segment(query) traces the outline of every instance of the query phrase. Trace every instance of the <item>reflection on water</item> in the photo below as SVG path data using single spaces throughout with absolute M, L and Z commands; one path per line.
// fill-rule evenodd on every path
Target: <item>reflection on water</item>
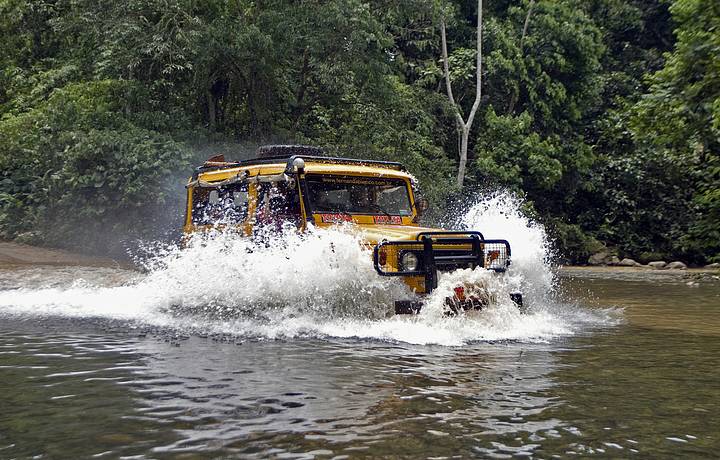
M 598 448 L 607 449 L 609 453 L 620 446 L 627 450 L 635 450 L 650 458 L 675 457 L 681 454 L 693 456 L 717 457 L 720 446 L 718 437 L 720 393 L 717 370 L 720 363 L 720 338 L 663 329 L 653 329 L 642 326 L 628 326 L 618 333 L 582 338 L 578 343 L 579 349 L 563 355 L 562 360 L 567 367 L 550 375 L 562 386 L 563 405 L 550 409 L 546 416 L 559 416 L 566 420 L 573 420 L 583 433 L 575 442 L 568 445 L 569 449 L 582 454 Z M 616 452 L 613 456 L 626 456 Z
M 213 456 L 316 458 L 380 456 L 429 457 L 596 456 L 614 458 L 636 454 L 644 458 L 711 457 L 718 456 L 720 336 L 720 284 L 711 280 L 689 285 L 683 276 L 642 277 L 583 271 L 562 279 L 564 293 L 594 308 L 624 307 L 624 322 L 537 342 L 507 341 L 473 343 L 452 347 L 363 339 L 297 338 L 285 340 L 260 340 L 236 335 L 180 337 L 163 329 L 138 329 L 106 319 L 0 315 L 0 458 L 43 456 L 53 458 L 141 456 L 156 458 Z M 5 278 L 5 290 L 24 282 Z
M 2 405 L 13 409 L 0 416 L 5 451 L 12 456 L 93 454 L 130 455 L 152 452 L 157 455 L 189 451 L 267 455 L 280 452 L 385 455 L 442 455 L 451 451 L 471 453 L 484 445 L 474 438 L 499 438 L 557 430 L 559 420 L 529 420 L 554 404 L 553 398 L 541 394 L 555 386 L 546 374 L 556 366 L 548 345 L 486 344 L 459 349 L 440 347 L 416 347 L 378 342 L 342 341 L 312 341 L 227 343 L 193 336 L 178 346 L 149 337 L 93 335 L 42 330 L 39 338 L 35 326 L 19 323 L 1 336 L 3 357 Z M 530 452 L 537 446 L 525 440 L 514 449 Z

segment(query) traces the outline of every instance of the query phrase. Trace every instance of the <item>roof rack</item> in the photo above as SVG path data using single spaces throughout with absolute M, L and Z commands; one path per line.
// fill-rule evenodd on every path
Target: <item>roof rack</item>
M 283 156 L 287 157 L 295 155 L 325 156 L 325 151 L 319 147 L 307 145 L 264 145 L 257 148 L 255 154 L 256 158 L 261 158 L 278 157 Z
M 260 158 L 256 158 L 234 162 L 226 162 L 222 163 L 208 162 L 196 168 L 193 174 L 194 181 L 200 173 L 211 171 L 245 166 L 249 166 L 271 164 L 289 164 L 296 158 L 301 158 L 306 161 L 336 164 L 361 165 L 364 166 L 381 166 L 401 171 L 407 171 L 405 167 L 401 163 L 397 162 L 374 160 L 368 160 L 312 155 L 279 155 L 275 156 L 267 156 Z

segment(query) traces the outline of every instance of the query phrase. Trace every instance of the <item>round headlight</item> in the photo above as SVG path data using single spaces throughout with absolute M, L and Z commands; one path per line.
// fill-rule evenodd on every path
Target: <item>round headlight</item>
M 407 271 L 416 271 L 419 265 L 419 259 L 413 252 L 407 252 L 402 255 L 401 260 L 401 264 L 403 269 Z

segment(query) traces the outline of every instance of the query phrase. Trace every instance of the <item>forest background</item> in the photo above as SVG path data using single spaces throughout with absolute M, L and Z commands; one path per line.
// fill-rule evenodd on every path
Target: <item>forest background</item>
M 414 173 L 433 208 L 439 211 L 462 199 L 501 188 L 523 196 L 526 212 L 546 225 L 563 259 L 580 264 L 605 247 L 642 260 L 677 258 L 693 263 L 720 261 L 720 3 L 716 0 L 485 0 L 483 9 L 482 96 L 468 140 L 468 166 L 462 188 L 457 185 L 459 139 L 455 114 L 446 94 L 439 23 L 446 23 L 449 71 L 456 100 L 466 115 L 475 99 L 477 0 L 127 0 L 0 0 L 0 238 L 93 252 L 118 253 L 137 240 L 166 237 L 181 224 L 184 182 L 193 167 L 217 152 L 235 160 L 250 155 L 258 144 L 299 143 L 324 146 L 336 155 L 402 161 Z

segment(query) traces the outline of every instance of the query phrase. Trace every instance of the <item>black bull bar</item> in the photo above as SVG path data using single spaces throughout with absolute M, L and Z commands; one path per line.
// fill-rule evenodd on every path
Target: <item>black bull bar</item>
M 472 268 L 481 267 L 499 272 L 504 272 L 510 264 L 511 249 L 508 241 L 500 239 L 486 240 L 480 232 L 470 231 L 448 231 L 444 232 L 423 232 L 418 234 L 415 241 L 382 241 L 375 246 L 373 257 L 375 271 L 382 276 L 424 276 L 426 294 L 437 288 L 437 270 L 447 271 L 459 268 Z M 386 270 L 389 261 L 386 254 L 385 259 L 382 264 L 379 256 L 385 247 L 398 246 L 396 265 L 396 270 Z M 404 270 L 401 260 L 406 252 L 412 252 L 418 259 L 417 267 L 413 270 Z

